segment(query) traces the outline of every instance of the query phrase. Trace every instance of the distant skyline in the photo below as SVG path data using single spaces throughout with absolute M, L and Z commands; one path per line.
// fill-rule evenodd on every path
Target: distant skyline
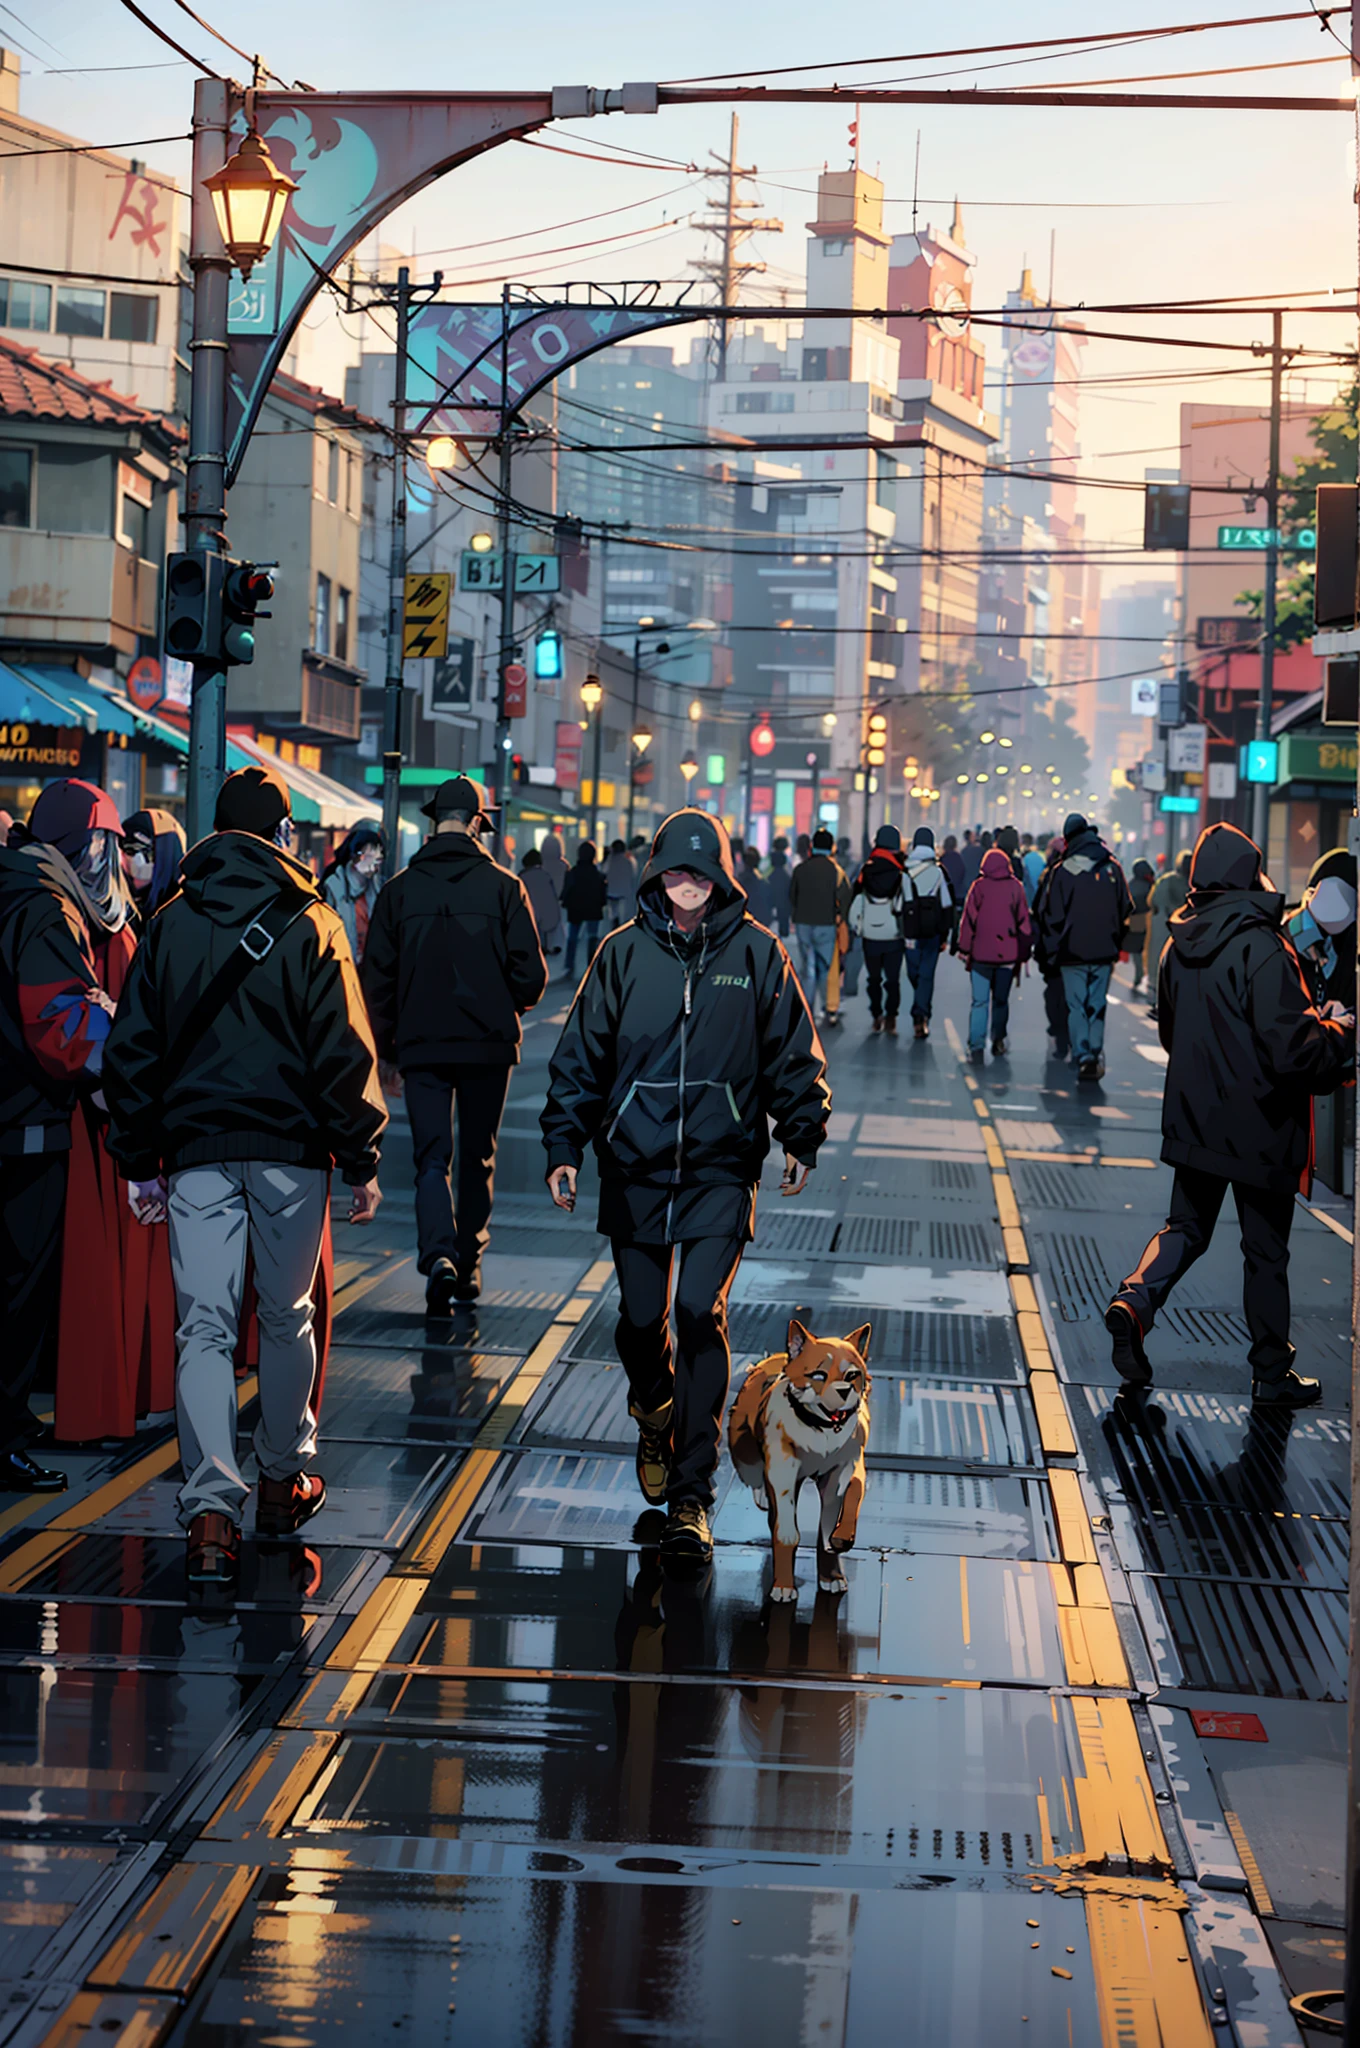
M 1046 294 L 1054 236 L 1058 303 L 1355 290 L 1354 127 L 1343 115 L 868 106 L 861 114 L 860 163 L 885 179 L 889 231 L 908 231 L 920 130 L 920 220 L 947 229 L 956 195 L 976 257 L 974 304 L 999 307 L 1028 264 Z M 476 13 L 457 23 L 457 66 L 439 54 L 456 40 L 411 0 L 372 7 L 292 0 L 286 9 L 240 0 L 229 10 L 212 0 L 198 11 L 281 73 L 325 89 L 533 89 L 827 61 L 827 72 L 795 83 L 841 82 L 844 104 L 740 106 L 742 160 L 759 166 L 760 209 L 786 225 L 753 245 L 772 270 L 755 288 L 800 287 L 818 169 L 849 164 L 855 57 L 1016 38 L 1015 10 L 984 0 L 957 31 L 936 12 L 871 3 L 855 11 L 853 30 L 799 0 L 773 12 L 735 14 L 704 0 L 677 15 L 603 6 Z M 686 222 L 704 209 L 704 185 L 683 168 L 727 152 L 728 106 L 709 104 L 571 124 L 544 137 L 586 157 L 509 144 L 432 187 L 388 220 L 381 237 L 460 278 L 507 274 L 543 284 L 569 278 L 682 277 L 703 239 Z M 187 131 L 193 74 L 114 0 L 23 2 L 0 20 L 0 41 L 25 48 L 22 106 L 30 116 L 93 141 L 121 145 Z M 1350 68 L 1312 15 L 1298 21 L 1045 57 L 869 67 L 866 77 L 964 87 L 1141 78 L 1230 66 L 1292 66 L 1134 89 L 1345 95 Z M 1082 467 L 1092 474 L 1141 480 L 1144 469 L 1175 464 L 1180 399 L 1264 402 L 1264 374 L 1221 376 L 1202 352 L 1099 340 L 1086 349 L 1087 376 L 1138 380 L 1083 388 L 1081 400 Z M 1054 3 L 1025 10 L 1023 36 L 1090 34 L 1138 25 L 1133 10 Z M 1269 319 L 1184 315 L 1097 324 L 1234 341 L 1268 341 Z M 1142 522 L 1135 495 L 1089 490 L 1082 501 L 1092 535 L 1108 543 L 1137 544 Z M 246 67 L 168 0 L 147 0 L 165 29 L 212 66 L 242 74 Z M 1287 320 L 1285 339 L 1353 350 L 1356 324 L 1342 315 Z M 132 152 L 186 180 L 188 144 L 162 142 Z M 592 160 L 614 146 L 667 159 L 648 170 Z M 1152 11 L 1156 27 L 1198 16 L 1175 2 Z M 1307 396 L 1333 389 L 1341 373 L 1311 371 Z M 999 336 L 987 331 L 989 376 L 1000 373 Z M 1142 567 L 1136 558 L 1106 577 L 1125 581 Z M 495 279 L 464 294 L 495 297 Z

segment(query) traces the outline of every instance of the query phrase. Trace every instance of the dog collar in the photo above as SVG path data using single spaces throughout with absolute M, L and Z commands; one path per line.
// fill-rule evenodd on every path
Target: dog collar
M 858 1410 L 848 1406 L 835 1417 L 828 1416 L 823 1412 L 812 1412 L 802 1406 L 791 1384 L 789 1388 L 789 1399 L 796 1415 L 809 1426 L 838 1433 Z

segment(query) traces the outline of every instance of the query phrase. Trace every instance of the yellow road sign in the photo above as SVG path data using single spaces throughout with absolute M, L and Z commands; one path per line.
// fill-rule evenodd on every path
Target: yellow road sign
M 402 649 L 404 659 L 433 658 L 443 659 L 447 656 L 451 576 L 448 572 L 408 574 L 405 578 Z

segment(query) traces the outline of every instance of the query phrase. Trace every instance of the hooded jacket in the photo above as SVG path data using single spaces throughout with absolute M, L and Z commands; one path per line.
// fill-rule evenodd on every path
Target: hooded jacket
M 608 895 L 606 879 L 594 857 L 587 857 L 582 848 L 575 864 L 567 872 L 561 891 L 562 908 L 569 922 L 577 925 L 597 923 L 603 919 L 607 907 Z
M 617 1241 L 674 1242 L 705 1235 L 751 1236 L 755 1186 L 770 1145 L 770 1122 L 776 1142 L 806 1165 L 815 1162 L 831 1107 L 824 1053 L 783 944 L 748 915 L 724 830 L 706 813 L 686 808 L 662 824 L 641 881 L 637 919 L 606 937 L 580 987 L 551 1062 L 548 1100 L 540 1118 L 549 1169 L 580 1164 L 587 1145 L 593 1145 L 601 1174 L 599 1228 Z M 662 880 L 665 869 L 688 867 L 715 883 L 707 913 L 694 933 L 681 933 L 672 922 Z
M 954 902 L 948 877 L 932 843 L 915 843 L 905 857 L 903 898 L 908 942 L 912 943 L 913 920 L 911 910 L 914 900 L 935 897 L 939 903 L 939 913 L 935 920 L 939 927 L 938 937 L 949 936 Z
M 1151 892 L 1156 878 L 1156 871 L 1148 860 L 1141 857 L 1133 863 L 1129 883 L 1132 911 L 1128 935 L 1131 945 L 1141 952 L 1145 941 Z
M 56 848 L 34 842 L 15 850 L 0 850 L 0 1155 L 69 1150 L 71 1110 L 82 1088 L 96 1087 L 112 1017 L 102 1004 L 91 936 L 92 910 L 71 864 Z
M 979 875 L 967 894 L 958 935 L 957 950 L 970 965 L 1017 965 L 1029 958 L 1032 947 L 1032 927 L 1023 884 L 1015 875 L 1007 852 L 994 846 L 984 855 Z
M 1086 826 L 1068 839 L 1064 853 L 1036 894 L 1034 909 L 1036 949 L 1045 968 L 1113 963 L 1121 952 L 1132 913 L 1132 901 L 1122 869 L 1091 826 Z
M 1156 995 L 1159 965 L 1170 935 L 1170 921 L 1175 912 L 1185 904 L 1189 893 L 1188 873 L 1190 858 L 1188 851 L 1179 856 L 1174 867 L 1157 878 L 1150 892 L 1147 934 L 1145 942 L 1145 968 L 1152 985 L 1154 1000 Z
M 792 877 L 787 854 L 783 849 L 775 849 L 771 854 L 767 883 L 770 891 L 772 919 L 783 928 L 787 928 L 791 921 L 791 887 Z
M 774 913 L 773 894 L 769 880 L 744 855 L 739 880 L 751 915 L 758 924 L 772 926 Z
M 261 837 L 230 830 L 202 840 L 183 859 L 180 890 L 160 908 L 134 961 L 105 1050 L 102 1083 L 109 1111 L 108 1150 L 130 1180 L 225 1161 L 264 1160 L 328 1170 L 334 1162 L 351 1185 L 372 1180 L 387 1118 L 375 1070 L 373 1042 L 348 942 L 337 914 L 323 901 L 310 871 Z M 234 954 L 245 930 L 287 890 L 301 892 L 309 905 L 257 963 L 166 1078 L 162 1070 L 199 998 Z
M 1310 1002 L 1297 956 L 1280 931 L 1284 900 L 1263 881 L 1259 850 L 1232 826 L 1214 825 L 1201 834 L 1191 866 L 1189 898 L 1171 919 L 1171 938 L 1162 967 L 1158 1009 L 1159 1036 L 1169 1056 L 1163 1108 L 1163 1159 L 1279 1193 L 1310 1189 L 1312 1165 L 1311 1095 L 1331 1091 L 1352 1066 L 1353 1039 L 1343 1026 L 1320 1017 Z
M 829 927 L 845 921 L 849 909 L 851 890 L 849 880 L 831 853 L 818 849 L 793 870 L 790 886 L 790 906 L 792 921 L 796 924 Z
M 538 1002 L 546 985 L 548 971 L 523 881 L 493 861 L 476 837 L 464 832 L 437 832 L 381 891 L 369 929 L 361 979 L 380 1057 L 403 1068 L 463 1063 L 509 1066 L 518 1062 L 521 1039 L 520 1016 Z

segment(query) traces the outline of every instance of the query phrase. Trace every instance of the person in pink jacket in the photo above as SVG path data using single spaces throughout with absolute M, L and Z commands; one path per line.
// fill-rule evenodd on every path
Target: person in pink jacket
M 969 1059 L 975 1064 L 983 1063 L 990 1007 L 993 1057 L 1005 1055 L 1011 985 L 1019 965 L 1029 958 L 1032 948 L 1032 928 L 1023 885 L 1016 877 L 1006 853 L 994 847 L 983 858 L 980 873 L 967 892 L 956 946 L 970 973 L 972 998 L 969 1029 Z

